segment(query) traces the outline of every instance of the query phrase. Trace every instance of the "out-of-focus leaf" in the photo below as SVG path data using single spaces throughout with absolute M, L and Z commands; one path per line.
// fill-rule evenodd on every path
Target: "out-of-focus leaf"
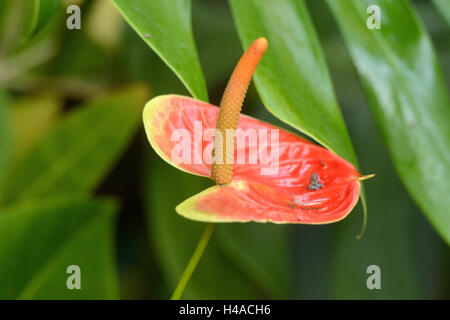
M 128 22 L 142 38 L 166 63 L 176 74 L 195 98 L 207 101 L 208 97 L 205 81 L 202 72 L 196 49 L 192 31 L 191 20 L 191 0 L 175 0 L 155 1 L 137 0 L 133 1 L 123 0 L 112 0 L 118 9 Z
M 320 35 L 329 34 L 322 40 L 325 50 L 338 97 L 347 121 L 349 130 L 362 167 L 368 168 L 377 173 L 377 177 L 367 183 L 368 201 L 368 209 L 371 214 L 365 235 L 360 241 L 354 241 L 349 235 L 359 224 L 357 214 L 349 216 L 345 223 L 339 224 L 325 237 L 318 237 L 326 231 L 320 226 L 320 230 L 299 228 L 295 241 L 296 259 L 298 266 L 294 267 L 298 274 L 294 281 L 298 284 L 299 294 L 296 298 L 305 299 L 330 298 L 343 299 L 399 299 L 416 298 L 427 299 L 447 296 L 449 291 L 438 279 L 445 278 L 448 273 L 444 263 L 448 249 L 444 241 L 437 235 L 412 201 L 396 176 L 389 159 L 389 155 L 377 130 L 361 88 L 357 74 L 344 42 L 339 40 L 339 31 L 325 2 L 310 1 L 308 6 L 317 26 L 324 19 L 326 25 Z M 366 283 L 369 276 L 366 271 L 368 266 L 374 264 L 381 267 L 381 290 L 368 290 Z M 315 17 L 321 17 L 316 22 Z
M 286 262 L 284 237 L 279 226 L 270 227 L 258 225 L 225 226 L 219 225 L 216 229 L 204 254 L 185 291 L 184 298 L 199 299 L 275 298 L 284 296 L 286 292 L 285 272 Z M 156 251 L 162 270 L 170 289 L 174 289 L 196 246 L 205 224 L 191 221 L 183 218 L 176 214 L 174 207 L 190 196 L 210 186 L 211 182 L 207 179 L 186 174 L 173 169 L 160 159 L 153 160 L 150 168 L 145 176 L 146 189 L 144 198 L 147 211 L 147 219 L 150 232 L 152 245 Z M 165 292 L 166 296 L 161 298 L 167 298 L 171 292 Z
M 52 17 L 59 8 L 60 10 L 60 0 L 34 0 L 36 1 L 38 6 L 38 10 L 34 13 L 37 14 L 37 21 L 35 27 L 32 34 L 36 34 L 42 30 L 51 19 Z
M 3 0 L 0 9 L 0 55 L 6 55 L 23 46 L 31 39 L 42 30 L 53 17 L 54 13 L 60 4 L 60 0 Z
M 355 164 L 357 163 L 353 148 L 335 97 L 324 58 L 313 26 L 303 1 L 286 0 L 270 1 L 247 0 L 249 1 L 230 0 L 239 35 L 244 47 L 248 47 L 256 38 L 263 36 L 267 38 L 269 46 L 255 73 L 255 84 L 265 106 L 276 116 L 293 127 L 313 138 L 320 143 Z
M 48 38 L 41 41 L 37 41 L 33 44 L 29 43 L 28 47 L 20 52 L 5 59 L 0 59 L 0 86 L 7 88 L 15 88 L 15 85 L 21 81 L 20 77 L 32 69 L 51 59 L 57 51 L 54 39 Z M 45 87 L 46 90 L 49 87 Z
M 26 39 L 32 32 L 36 26 L 38 17 L 36 13 L 38 9 L 38 4 L 36 0 L 6 0 L 1 1 L 0 22 L 0 56 L 5 56 L 12 52 L 17 47 L 25 41 Z
M 239 224 L 222 224 L 217 227 L 217 233 L 219 237 L 221 247 L 224 251 L 246 275 L 250 281 L 253 281 L 262 291 L 266 298 L 277 299 L 286 299 L 289 295 L 291 288 L 289 282 L 289 278 L 293 276 L 288 267 L 288 235 L 289 227 L 281 225 L 253 223 Z
M 147 87 L 138 85 L 122 91 L 96 100 L 76 110 L 52 129 L 49 133 L 21 163 L 14 168 L 13 172 L 8 178 L 8 186 L 5 190 L 3 201 L 7 202 L 27 198 L 57 193 L 87 192 L 96 187 L 117 159 L 135 133 L 139 123 L 142 108 L 149 95 Z
M 1 181 L 8 167 L 11 158 L 12 152 L 12 138 L 11 127 L 10 110 L 8 104 L 8 99 L 5 93 L 0 90 L 0 181 Z
M 209 1 L 194 1 L 193 6 L 193 26 L 199 53 L 207 82 L 208 87 L 215 96 L 222 94 L 226 81 L 230 75 L 242 52 L 237 34 L 231 36 L 230 32 L 234 27 L 231 14 L 224 15 L 224 7 L 227 8 L 226 3 L 222 6 L 217 6 L 217 4 Z M 150 83 L 155 95 L 174 93 L 184 95 L 189 95 L 188 91 L 169 68 L 138 36 L 128 25 L 124 33 L 124 41 L 120 49 L 123 53 L 123 62 L 121 66 L 122 72 L 131 80 L 145 81 Z M 248 97 L 247 97 L 246 109 L 248 113 Z M 218 98 L 214 97 L 216 103 Z M 253 93 L 252 89 L 249 94 Z
M 382 12 L 381 30 L 371 30 L 366 27 L 366 9 L 374 1 L 334 0 L 328 2 L 342 30 L 355 64 L 359 72 L 377 122 L 390 152 L 395 168 L 407 189 L 441 236 L 450 244 L 450 198 L 447 193 L 450 188 L 450 127 L 447 122 L 450 117 L 450 102 L 433 48 L 426 31 L 407 1 L 376 1 Z
M 118 299 L 117 275 L 114 262 L 114 251 L 113 240 L 114 220 L 117 208 L 114 202 L 107 200 L 98 200 L 55 198 L 48 198 L 24 203 L 5 208 L 0 215 L 0 280 L 0 298 L 5 299 Z M 81 290 L 68 290 L 67 281 L 70 275 L 66 273 L 67 268 L 72 265 L 80 266 L 81 276 Z
M 32 76 L 24 76 L 25 74 L 53 58 L 58 51 L 58 36 L 61 30 L 62 16 L 60 11 L 56 11 L 56 13 L 49 16 L 47 22 L 40 27 L 39 31 L 35 31 L 35 33 L 19 41 L 21 39 L 19 26 L 11 27 L 10 24 L 14 24 L 15 14 L 13 13 L 7 15 L 12 18 L 6 20 L 6 24 L 4 34 L 4 38 L 0 38 L 0 85 L 5 88 L 10 88 L 22 90 L 24 86 L 27 91 L 33 78 Z M 22 7 L 20 0 L 18 0 L 17 5 L 13 5 L 14 11 Z M 21 11 L 15 15 L 26 14 L 26 11 Z M 44 86 L 45 90 L 50 86 Z M 2 31 L 0 26 L 0 37 Z M 29 1 L 28 4 L 34 3 Z
M 432 0 L 438 10 L 446 20 L 449 25 L 450 25 L 450 1 L 446 0 Z
M 234 29 L 234 25 L 232 17 L 226 2 L 202 1 L 193 1 L 193 24 L 195 37 L 208 88 L 213 91 L 217 89 L 220 95 L 223 91 L 227 80 L 230 76 L 233 69 L 240 57 L 242 52 L 238 36 Z M 246 107 L 248 104 L 248 96 L 246 99 Z
M 414 258 L 419 250 L 413 244 L 418 235 L 414 233 L 414 216 L 421 216 L 396 178 L 393 168 L 389 167 L 389 160 L 381 140 L 378 136 L 374 125 L 366 119 L 362 119 L 366 127 L 360 131 L 364 138 L 358 140 L 360 144 L 369 144 L 368 155 L 362 155 L 360 159 L 372 168 L 376 169 L 377 178 L 367 184 L 367 191 L 370 199 L 368 208 L 371 213 L 371 217 L 365 235 L 361 240 L 357 241 L 348 236 L 359 222 L 351 216 L 346 224 L 340 224 L 333 234 L 330 240 L 330 250 L 332 258 L 330 262 L 330 299 L 429 299 L 420 288 L 417 264 Z M 369 290 L 367 286 L 367 279 L 372 275 L 367 273 L 367 268 L 371 265 L 376 265 L 380 267 L 381 277 L 381 290 Z
M 68 87 L 65 91 L 76 93 L 76 97 L 82 96 L 83 91 L 93 91 L 88 89 L 90 82 L 98 83 L 105 82 L 111 83 L 116 79 L 119 66 L 111 67 L 114 62 L 113 57 L 110 51 L 103 50 L 92 41 L 85 32 L 67 32 L 64 38 L 64 42 L 60 52 L 52 61 L 50 73 L 54 76 L 74 81 L 81 82 L 81 84 L 75 85 L 70 83 L 65 85 Z M 95 95 L 100 90 L 94 90 Z
M 62 106 L 62 101 L 61 99 L 51 95 L 43 95 L 45 96 L 27 97 L 14 101 L 11 112 L 12 114 L 12 126 L 14 145 L 14 154 L 15 160 L 20 159 L 46 134 L 59 117 Z

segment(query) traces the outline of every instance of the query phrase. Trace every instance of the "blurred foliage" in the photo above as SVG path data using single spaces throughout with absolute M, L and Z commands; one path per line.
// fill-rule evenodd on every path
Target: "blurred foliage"
M 12 145 L 11 120 L 10 109 L 8 104 L 9 102 L 7 95 L 4 92 L 0 91 L 0 180 L 5 174 L 7 168 L 12 157 Z
M 113 220 L 118 207 L 112 201 L 102 200 L 77 199 L 72 196 L 68 198 L 53 198 L 41 199 L 23 203 L 4 208 L 0 216 L 0 256 L 2 263 L 0 270 L 0 297 L 4 299 L 71 299 L 90 299 L 94 298 L 115 299 L 119 297 L 114 259 L 113 244 Z M 68 290 L 66 286 L 67 277 L 66 268 L 74 263 L 80 267 L 82 279 L 81 285 L 83 290 Z
M 445 0 L 432 0 L 436 6 L 439 11 L 447 21 L 447 22 L 450 26 L 450 2 Z
M 135 87 L 120 93 L 97 99 L 89 104 L 70 113 L 52 129 L 39 145 L 30 152 L 25 159 L 12 167 L 11 173 L 7 178 L 10 182 L 4 191 L 3 201 L 8 203 L 13 201 L 59 193 L 66 194 L 88 192 L 97 186 L 111 166 L 113 162 L 121 153 L 135 131 L 139 122 L 140 110 L 148 95 L 145 88 Z
M 33 1 L 0 1 L 0 184 L 3 196 L 0 208 L 0 298 L 168 298 L 201 235 L 203 224 L 184 219 L 175 213 L 175 205 L 207 187 L 210 181 L 178 171 L 161 160 L 150 148 L 140 128 L 140 110 L 151 94 L 176 93 L 188 95 L 188 91 L 171 69 L 178 69 L 177 62 L 184 61 L 177 75 L 186 82 L 193 81 L 189 91 L 206 100 L 205 82 L 211 103 L 218 104 L 227 80 L 242 50 L 234 20 L 238 23 L 243 43 L 247 44 L 242 24 L 256 12 L 248 12 L 239 18 L 234 11 L 245 4 L 232 0 L 234 19 L 227 0 L 194 0 L 190 14 L 188 1 L 145 1 L 149 9 L 140 15 L 131 9 L 128 1 L 114 1 L 129 22 L 137 14 L 139 19 L 131 28 L 107 0 L 64 1 L 60 6 L 45 6 L 38 10 L 30 5 Z M 208 248 L 186 289 L 184 298 L 396 298 L 450 298 L 449 270 L 450 254 L 448 247 L 421 214 L 397 177 L 389 156 L 386 135 L 370 112 L 358 75 L 332 12 L 324 1 L 306 0 L 300 11 L 311 19 L 300 19 L 318 51 L 311 53 L 314 62 L 296 67 L 303 73 L 290 76 L 288 67 L 280 68 L 277 81 L 269 79 L 274 86 L 300 86 L 295 79 L 305 84 L 324 81 L 324 85 L 310 90 L 324 90 L 328 98 L 335 93 L 363 172 L 375 172 L 378 176 L 366 184 L 369 218 L 366 234 L 361 240 L 354 239 L 361 225 L 360 206 L 344 221 L 328 226 L 286 226 L 253 224 L 217 225 Z M 445 18 L 446 10 L 437 11 L 432 1 L 413 1 L 419 15 L 421 33 L 428 31 L 443 71 L 447 93 L 450 86 L 450 30 Z M 243 112 L 287 128 L 266 110 L 252 85 Z M 77 3 L 82 9 L 82 30 L 68 30 L 65 26 L 66 6 Z M 80 265 L 82 273 L 82 291 L 66 290 L 66 267 L 73 264 Z M 368 290 L 366 269 L 371 263 L 381 266 L 382 290 Z M 174 29 L 162 39 L 167 42 L 163 48 L 157 44 L 159 23 L 169 22 Z M 261 82 L 257 88 L 270 108 L 282 107 L 264 95 Z M 291 20 L 273 23 L 269 8 L 267 28 L 276 28 Z M 268 30 L 275 46 L 283 34 Z M 405 27 L 398 41 L 399 47 L 410 31 Z M 186 51 L 173 50 L 173 44 L 188 46 Z M 422 79 L 415 79 L 420 84 L 412 94 L 422 93 Z M 445 6 L 447 1 L 434 0 L 434 4 Z M 105 199 L 105 195 L 117 198 L 120 202 Z M 286 35 L 300 31 L 287 28 Z M 45 188 L 33 187 L 34 183 L 45 184 Z M 149 22 L 155 22 L 150 31 L 146 29 Z M 307 45 L 301 49 L 308 53 L 311 48 Z M 448 186 L 448 181 L 440 181 L 442 187 Z M 180 10 L 171 10 L 175 2 Z M 163 55 L 170 68 L 159 57 Z M 278 51 L 279 60 L 285 57 Z
M 17 98 L 14 104 L 11 108 L 12 113 L 11 118 L 12 128 L 14 131 L 12 134 L 13 140 L 15 160 L 21 160 L 32 148 L 48 131 L 58 120 L 62 111 L 63 103 L 62 99 L 51 94 L 44 94 L 41 96 L 25 97 Z

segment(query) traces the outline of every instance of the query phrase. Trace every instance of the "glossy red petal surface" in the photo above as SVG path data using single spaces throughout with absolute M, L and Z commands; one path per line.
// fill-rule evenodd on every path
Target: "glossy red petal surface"
M 268 221 L 280 223 L 304 223 L 317 224 L 334 222 L 346 216 L 356 204 L 360 189 L 359 174 L 350 163 L 324 148 L 276 127 L 242 114 L 238 122 L 241 130 L 254 129 L 257 133 L 262 129 L 266 130 L 268 139 L 265 145 L 258 135 L 258 148 L 249 147 L 249 141 L 239 149 L 239 145 L 235 143 L 235 163 L 233 167 L 233 182 L 227 185 L 213 187 L 187 200 L 176 209 L 179 213 L 193 219 L 205 221 Z M 195 138 L 194 123 L 201 124 L 203 135 L 206 130 L 215 128 L 218 111 L 217 107 L 191 98 L 175 95 L 159 96 L 149 102 L 144 111 L 144 123 L 149 140 L 159 155 L 174 166 L 191 173 L 209 177 L 211 170 L 210 161 L 213 138 L 203 142 L 201 134 Z M 262 164 L 258 156 L 255 164 L 248 164 L 251 155 L 267 145 L 269 156 L 271 152 L 270 136 L 271 130 L 278 130 L 278 141 L 279 159 L 276 174 L 263 175 L 261 169 L 271 167 L 267 164 Z M 190 163 L 175 164 L 171 159 L 171 152 L 178 141 L 172 141 L 172 134 L 177 129 L 185 129 L 192 137 Z M 322 187 L 315 190 L 308 190 L 314 173 L 317 177 Z M 245 155 L 246 163 L 237 165 L 238 154 Z M 194 163 L 194 154 L 197 150 L 198 163 Z

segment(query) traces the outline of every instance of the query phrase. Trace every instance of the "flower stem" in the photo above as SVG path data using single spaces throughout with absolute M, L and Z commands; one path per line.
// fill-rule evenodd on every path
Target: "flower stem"
M 187 284 L 196 268 L 201 258 L 213 232 L 215 224 L 211 223 L 206 225 L 202 235 L 184 271 L 171 297 L 171 300 L 179 300 L 181 297 Z

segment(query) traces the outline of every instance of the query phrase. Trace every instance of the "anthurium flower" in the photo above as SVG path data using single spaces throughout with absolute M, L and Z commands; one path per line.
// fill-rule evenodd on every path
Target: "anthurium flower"
M 267 46 L 267 42 L 263 37 L 253 43 L 240 60 L 231 77 L 224 94 L 220 108 L 191 98 L 177 95 L 167 95 L 159 96 L 149 101 L 145 107 L 143 117 L 147 137 L 154 150 L 165 160 L 180 170 L 214 179 L 218 184 L 186 200 L 176 207 L 176 211 L 186 218 L 207 222 L 246 222 L 251 221 L 281 223 L 319 224 L 335 222 L 345 218 L 357 203 L 360 191 L 360 181 L 366 177 L 360 175 L 352 164 L 328 150 L 282 129 L 254 118 L 240 114 L 240 109 L 253 73 Z M 231 140 L 224 132 L 231 131 Z M 219 145 L 218 136 L 222 141 Z

